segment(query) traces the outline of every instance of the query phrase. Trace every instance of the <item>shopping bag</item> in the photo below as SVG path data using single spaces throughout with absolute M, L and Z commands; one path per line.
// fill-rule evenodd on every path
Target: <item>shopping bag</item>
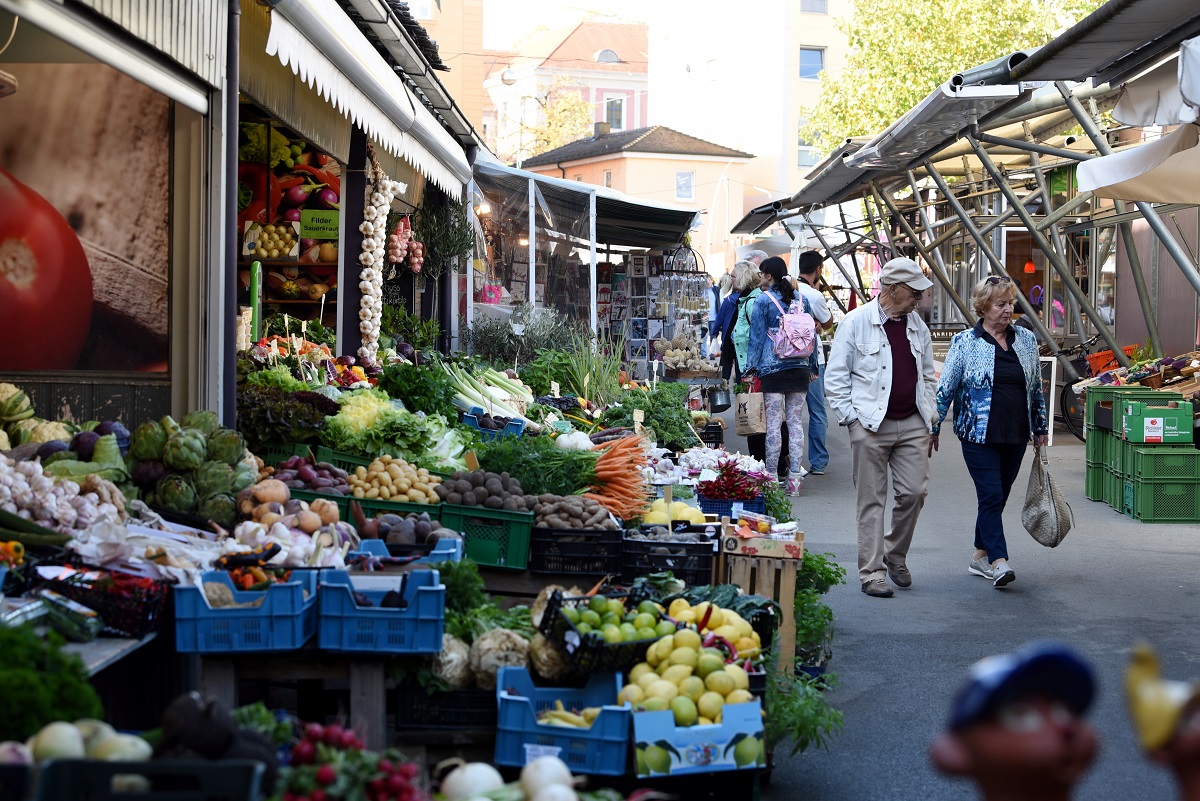
M 766 434 L 766 426 L 764 398 L 763 393 L 744 393 L 736 395 L 735 431 L 738 436 L 746 436 L 754 434 Z
M 1056 482 L 1046 467 L 1040 446 L 1035 446 L 1035 457 L 1027 488 L 1027 492 L 1022 512 L 1022 523 L 1035 540 L 1044 546 L 1053 548 L 1059 545 L 1073 526 L 1073 516 L 1072 511 Z

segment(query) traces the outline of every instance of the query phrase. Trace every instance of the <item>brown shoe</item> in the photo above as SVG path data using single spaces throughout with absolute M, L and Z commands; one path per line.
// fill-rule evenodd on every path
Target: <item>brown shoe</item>
M 861 590 L 870 596 L 875 597 L 887 598 L 893 596 L 893 591 L 885 579 L 879 578 L 875 578 L 861 583 Z
M 905 564 L 894 564 L 885 560 L 888 575 L 891 580 L 897 587 L 904 588 L 910 587 L 912 583 L 912 576 Z

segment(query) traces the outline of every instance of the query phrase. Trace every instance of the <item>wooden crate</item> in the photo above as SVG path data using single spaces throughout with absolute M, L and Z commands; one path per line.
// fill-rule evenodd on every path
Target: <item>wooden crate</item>
M 804 534 L 798 531 L 795 538 L 796 547 L 792 546 L 774 554 L 753 556 L 729 554 L 722 550 L 725 574 L 728 581 L 740 587 L 744 592 L 769 598 L 778 602 L 782 612 L 778 633 L 779 651 L 778 668 L 783 675 L 791 675 L 794 669 L 796 633 L 794 614 L 794 602 L 798 569 L 803 563 Z M 735 529 L 726 518 L 723 522 L 726 535 L 731 535 Z

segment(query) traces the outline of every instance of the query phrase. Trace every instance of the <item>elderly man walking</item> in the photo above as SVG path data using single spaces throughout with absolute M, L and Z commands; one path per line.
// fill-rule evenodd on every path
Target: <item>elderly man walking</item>
M 858 562 L 861 591 L 873 597 L 891 597 L 894 593 L 886 578 L 905 589 L 913 582 L 905 560 L 927 491 L 932 421 L 936 414 L 934 367 L 930 331 L 915 311 L 925 291 L 933 285 L 913 260 L 898 257 L 885 264 L 880 273 L 881 291 L 876 299 L 848 313 L 837 327 L 825 373 L 825 395 L 840 423 L 848 429 L 852 449 L 853 475 L 857 493 Z M 889 530 L 885 534 L 884 521 L 889 475 L 896 497 Z

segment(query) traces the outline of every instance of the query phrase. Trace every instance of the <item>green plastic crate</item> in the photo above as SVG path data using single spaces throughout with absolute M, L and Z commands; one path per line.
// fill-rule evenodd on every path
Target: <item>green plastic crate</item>
M 1086 469 L 1085 476 L 1085 495 L 1089 500 L 1098 501 L 1104 500 L 1104 494 L 1105 468 L 1102 463 L 1093 464 L 1088 462 Z
M 1190 445 L 1148 445 L 1134 445 L 1127 453 L 1124 472 L 1132 479 L 1155 480 L 1200 481 L 1200 451 Z
M 1195 480 L 1183 481 L 1148 481 L 1135 479 L 1129 482 L 1130 494 L 1129 512 L 1135 519 L 1145 522 L 1168 522 L 1191 523 L 1200 522 L 1200 481 Z
M 1122 511 L 1123 507 L 1123 491 L 1124 477 L 1118 473 L 1110 469 L 1106 468 L 1105 473 L 1105 489 L 1104 498 L 1105 502 L 1118 511 Z
M 1125 443 L 1120 437 L 1110 434 L 1106 438 L 1104 462 L 1109 469 L 1119 474 L 1123 472 L 1123 450 Z
M 1100 385 L 1087 387 L 1085 397 L 1086 403 L 1085 420 L 1090 424 L 1095 425 L 1095 408 L 1100 402 L 1114 400 L 1118 398 L 1125 400 L 1144 397 L 1167 401 L 1172 400 L 1182 400 L 1182 396 L 1178 393 L 1156 390 L 1139 385 L 1113 386 Z
M 528 564 L 533 516 L 532 512 L 514 512 L 475 506 L 466 506 L 442 503 L 441 525 L 463 534 L 466 556 L 480 565 L 519 570 L 525 570 Z
M 323 447 L 317 447 L 314 452 L 317 462 L 327 462 L 352 474 L 357 466 L 369 466 L 374 459 L 369 457 L 363 457 L 338 451 Z
M 306 456 L 310 455 L 310 444 L 273 443 L 261 446 L 251 452 L 262 459 L 265 465 L 273 467 L 295 455 Z
M 1108 431 L 1087 423 L 1085 427 L 1085 459 L 1090 462 L 1103 462 L 1105 457 L 1106 439 L 1112 434 Z
M 410 513 L 428 513 L 431 520 L 440 520 L 444 504 L 440 503 L 434 504 L 423 504 L 377 499 L 360 499 L 364 514 L 369 518 L 389 513 L 405 516 Z

